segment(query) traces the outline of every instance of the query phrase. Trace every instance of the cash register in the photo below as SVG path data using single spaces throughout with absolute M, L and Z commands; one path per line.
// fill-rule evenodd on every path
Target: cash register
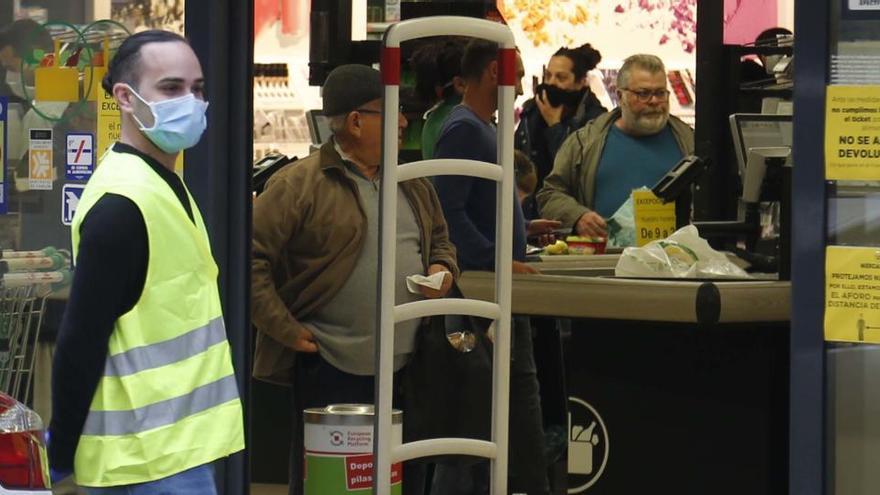
M 729 117 L 742 186 L 737 221 L 706 221 L 694 222 L 703 238 L 721 240 L 726 247 L 751 264 L 754 271 L 779 274 L 779 280 L 790 280 L 791 157 L 792 123 L 790 115 L 748 114 L 734 114 Z M 672 201 L 690 187 L 705 166 L 693 157 L 683 160 L 653 188 L 653 192 L 664 201 Z

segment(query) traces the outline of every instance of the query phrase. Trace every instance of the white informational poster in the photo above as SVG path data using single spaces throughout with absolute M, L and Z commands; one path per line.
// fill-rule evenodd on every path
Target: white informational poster
M 53 174 L 53 129 L 29 129 L 28 163 L 29 167 L 28 184 L 30 190 L 52 190 Z
M 66 179 L 82 181 L 87 180 L 93 173 L 95 164 L 94 141 L 94 135 L 90 133 L 68 133 L 66 136 L 66 147 L 65 151 L 66 159 Z

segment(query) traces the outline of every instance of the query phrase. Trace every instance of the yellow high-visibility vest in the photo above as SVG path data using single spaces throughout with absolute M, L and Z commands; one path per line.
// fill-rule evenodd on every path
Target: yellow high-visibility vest
M 142 214 L 147 228 L 149 257 L 144 289 L 136 305 L 116 321 L 110 340 L 104 372 L 91 404 L 75 455 L 75 475 L 79 485 L 97 487 L 125 485 L 158 480 L 229 455 L 244 448 L 242 409 L 227 340 L 217 282 L 218 270 L 211 252 L 206 228 L 197 206 L 187 191 L 195 222 L 191 220 L 170 186 L 139 156 L 108 150 L 88 183 L 78 205 L 72 224 L 74 258 L 78 251 L 80 226 L 87 213 L 106 192 L 123 196 L 134 202 Z

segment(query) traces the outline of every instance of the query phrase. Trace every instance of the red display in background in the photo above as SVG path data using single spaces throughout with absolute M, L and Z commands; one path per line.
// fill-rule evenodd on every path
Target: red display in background
M 255 38 L 259 37 L 262 30 L 268 27 L 280 17 L 280 5 L 278 0 L 254 0 L 254 34 Z
M 306 33 L 309 25 L 310 7 L 310 0 L 281 0 L 281 9 L 280 14 L 282 25 L 281 30 L 284 35 L 298 35 Z
M 668 79 L 675 95 L 678 101 L 681 106 L 687 106 L 692 104 L 693 100 L 684 82 L 680 71 L 676 70 L 668 71 Z
M 758 34 L 766 29 L 778 26 L 778 16 L 779 0 L 724 0 L 724 22 L 723 43 L 728 44 L 734 44 L 739 45 L 754 42 Z
M 310 0 L 254 0 L 254 35 L 256 39 L 263 30 L 269 27 L 276 21 L 280 19 L 281 23 L 281 33 L 287 35 L 296 35 L 305 34 L 308 28 L 310 11 Z

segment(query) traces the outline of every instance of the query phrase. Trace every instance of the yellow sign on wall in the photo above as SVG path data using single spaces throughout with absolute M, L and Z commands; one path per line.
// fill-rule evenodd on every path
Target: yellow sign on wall
M 880 180 L 880 86 L 828 86 L 826 104 L 825 147 L 826 180 Z
M 38 101 L 63 102 L 75 102 L 79 100 L 79 72 L 76 68 L 68 67 L 39 67 L 34 70 L 35 78 L 35 84 L 34 99 Z
M 860 342 L 880 343 L 880 248 L 828 246 L 826 250 L 825 315 L 824 319 L 825 339 L 829 341 Z
M 90 101 L 97 101 L 100 99 L 100 95 L 105 93 L 105 92 L 102 86 L 102 81 L 108 70 L 104 67 L 94 67 L 85 71 L 83 84 L 84 98 Z
M 113 97 L 102 90 L 98 92 L 98 104 L 97 127 L 97 152 L 96 156 L 99 158 L 103 156 L 106 151 L 115 141 L 119 140 L 121 131 L 120 111 L 117 103 Z
M 676 223 L 675 208 L 675 203 L 671 202 L 665 204 L 649 190 L 634 190 L 632 194 L 633 202 L 633 211 L 635 223 L 636 245 L 643 246 L 651 241 L 664 239 L 675 232 Z

